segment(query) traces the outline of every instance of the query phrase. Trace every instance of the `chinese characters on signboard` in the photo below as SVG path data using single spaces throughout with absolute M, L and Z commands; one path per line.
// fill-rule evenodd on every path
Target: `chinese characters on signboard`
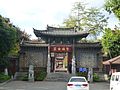
M 55 52 L 72 52 L 72 47 L 68 46 L 70 47 L 66 46 L 51 46 L 50 49 L 50 51 Z

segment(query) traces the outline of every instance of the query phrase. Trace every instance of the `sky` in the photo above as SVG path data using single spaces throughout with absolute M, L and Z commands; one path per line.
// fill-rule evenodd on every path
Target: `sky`
M 31 35 L 31 39 L 35 39 L 38 38 L 34 35 L 33 30 L 33 28 L 40 30 L 45 30 L 47 25 L 51 26 L 52 25 L 61 25 L 64 19 L 68 17 L 70 13 L 74 3 L 80 1 L 84 3 L 87 3 L 87 6 L 88 8 L 93 7 L 102 8 L 104 4 L 104 0 L 0 0 L 0 15 L 2 15 L 4 17 L 10 18 L 10 21 L 16 26 L 20 28 L 21 28 L 21 30 L 26 32 Z M 112 28 L 114 27 L 114 25 L 118 24 L 118 21 L 113 14 L 111 15 L 110 15 L 106 12 L 104 12 L 104 14 L 110 17 L 109 22 L 109 27 Z

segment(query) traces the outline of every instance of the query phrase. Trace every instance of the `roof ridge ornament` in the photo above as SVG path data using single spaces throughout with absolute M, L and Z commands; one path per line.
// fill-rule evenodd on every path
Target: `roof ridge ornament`
M 74 27 L 67 28 L 61 27 L 55 27 L 47 25 L 47 30 L 54 30 L 52 29 L 57 30 L 62 30 L 60 29 L 65 30 L 74 30 Z

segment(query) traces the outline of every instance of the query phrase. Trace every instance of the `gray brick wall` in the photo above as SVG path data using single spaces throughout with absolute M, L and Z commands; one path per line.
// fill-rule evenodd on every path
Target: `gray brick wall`
M 47 57 L 48 53 L 47 55 L 48 51 L 47 47 L 24 47 L 20 48 L 23 49 L 24 53 L 23 55 L 23 52 L 20 56 L 19 63 L 19 67 L 21 71 L 23 70 L 24 71 L 26 67 L 27 69 L 29 65 L 32 64 L 35 66 L 33 67 L 46 67 L 47 65 L 47 61 L 48 55 Z
M 103 67 L 101 65 L 101 61 L 102 59 L 101 54 L 98 53 L 101 52 L 101 49 L 91 48 L 75 48 L 75 53 L 77 65 L 77 67 L 88 67 L 99 68 Z

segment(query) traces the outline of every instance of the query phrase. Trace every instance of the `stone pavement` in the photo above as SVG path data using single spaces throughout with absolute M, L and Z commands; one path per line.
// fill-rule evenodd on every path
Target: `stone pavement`
M 109 90 L 109 83 L 107 82 L 99 82 L 97 83 L 91 83 L 90 86 L 90 90 Z
M 41 82 L 37 82 L 31 83 L 33 82 L 19 81 L 12 81 L 5 84 L 6 85 L 1 85 L 0 88 L 0 90 L 66 90 L 67 82 L 49 82 L 45 81 Z M 102 82 L 100 83 L 91 83 L 90 86 L 90 90 L 109 90 L 109 83 Z

